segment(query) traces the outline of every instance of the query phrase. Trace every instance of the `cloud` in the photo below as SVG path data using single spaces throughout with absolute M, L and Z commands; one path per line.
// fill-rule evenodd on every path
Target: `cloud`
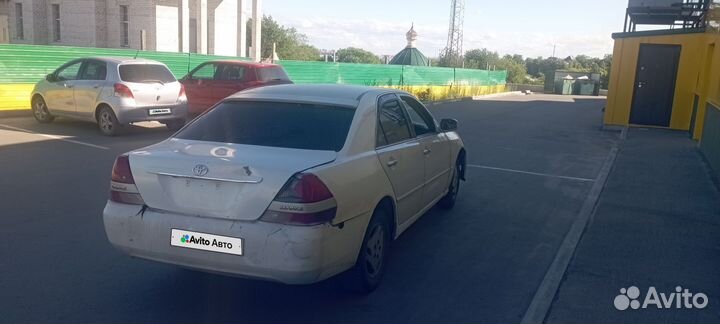
M 284 25 L 294 27 L 300 32 L 307 35 L 311 44 L 322 49 L 337 49 L 351 46 L 367 49 L 379 55 L 392 55 L 403 49 L 406 44 L 405 35 L 410 26 L 410 22 L 393 22 L 371 19 L 341 19 L 321 17 L 277 17 Z M 541 56 L 546 57 L 552 55 L 554 45 L 556 45 L 556 56 L 560 57 L 573 56 L 581 54 L 599 57 L 612 52 L 612 40 L 609 34 L 585 34 L 581 36 L 569 34 L 555 35 L 536 32 L 511 32 L 500 30 L 480 31 L 465 29 L 464 34 L 464 49 L 485 48 L 505 54 L 519 54 L 529 57 Z M 447 37 L 447 26 L 443 24 L 434 24 L 430 25 L 416 25 L 415 28 L 419 35 L 417 47 L 429 57 L 436 57 L 445 46 Z

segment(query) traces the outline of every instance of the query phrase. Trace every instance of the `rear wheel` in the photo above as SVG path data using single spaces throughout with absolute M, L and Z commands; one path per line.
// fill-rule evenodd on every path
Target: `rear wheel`
M 51 115 L 43 98 L 38 96 L 32 100 L 32 109 L 34 117 L 38 122 L 43 123 L 49 123 L 53 121 L 55 117 Z
M 457 197 L 460 187 L 460 176 L 462 172 L 463 165 L 459 158 L 456 163 L 450 185 L 447 193 L 439 202 L 439 206 L 444 209 L 452 209 L 456 203 Z
M 110 136 L 114 136 L 119 134 L 121 126 L 114 113 L 112 109 L 106 106 L 102 106 L 98 111 L 97 116 L 97 121 L 99 129 L 103 135 Z
M 385 272 L 391 236 L 389 221 L 390 221 L 388 212 L 380 206 L 374 213 L 366 231 L 360 253 L 355 265 L 350 271 L 346 280 L 347 288 L 359 293 L 369 293 L 373 291 L 378 287 Z
M 177 119 L 175 120 L 171 120 L 164 122 L 164 123 L 168 129 L 172 131 L 176 131 L 183 127 L 186 123 L 187 122 L 183 119 Z

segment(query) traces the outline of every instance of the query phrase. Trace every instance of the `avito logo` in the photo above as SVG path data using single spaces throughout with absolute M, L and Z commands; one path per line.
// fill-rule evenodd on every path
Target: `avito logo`
M 232 249 L 233 247 L 232 243 L 220 241 L 216 239 L 214 239 L 211 241 L 204 238 L 200 236 L 199 237 L 191 236 L 186 234 L 181 236 L 180 241 L 183 243 L 188 243 L 201 245 L 217 247 L 222 248 Z
M 650 306 L 654 306 L 659 309 L 669 309 L 673 308 L 678 309 L 704 309 L 708 304 L 708 298 L 706 294 L 702 293 L 691 293 L 688 289 L 684 289 L 680 286 L 676 287 L 674 292 L 668 294 L 664 293 L 658 293 L 655 287 L 649 287 L 642 304 L 638 300 L 640 296 L 640 289 L 634 285 L 629 287 L 620 289 L 620 294 L 614 298 L 614 307 L 619 310 L 646 308 Z

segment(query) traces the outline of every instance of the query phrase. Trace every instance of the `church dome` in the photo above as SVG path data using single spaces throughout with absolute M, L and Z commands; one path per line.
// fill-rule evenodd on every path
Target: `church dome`
M 429 66 L 429 61 L 422 52 L 415 47 L 415 41 L 417 40 L 418 34 L 414 29 L 414 24 L 406 34 L 407 46 L 393 57 L 389 64 L 399 65 Z

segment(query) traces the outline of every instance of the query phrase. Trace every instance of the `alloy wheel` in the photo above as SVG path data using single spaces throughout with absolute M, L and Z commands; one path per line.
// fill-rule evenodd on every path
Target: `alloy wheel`
M 103 131 L 108 133 L 112 131 L 113 127 L 112 116 L 110 116 L 109 112 L 105 111 L 103 111 L 100 115 L 100 119 L 99 121 L 100 127 Z
M 45 120 L 47 117 L 48 113 L 45 104 L 42 100 L 36 100 L 34 109 L 35 108 L 33 112 L 34 113 L 36 118 L 40 120 Z
M 366 271 L 370 277 L 375 277 L 380 274 L 384 265 L 385 234 L 382 226 L 379 224 L 372 228 L 371 234 L 368 238 L 365 248 L 365 253 Z

